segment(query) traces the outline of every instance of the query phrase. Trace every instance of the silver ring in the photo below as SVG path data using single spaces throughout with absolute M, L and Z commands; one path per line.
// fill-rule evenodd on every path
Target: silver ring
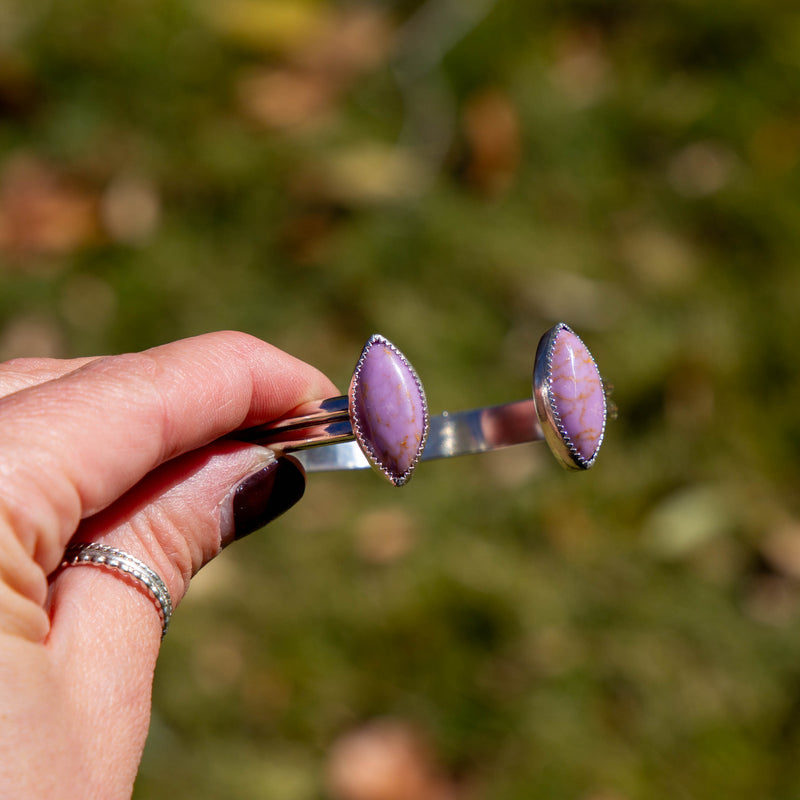
M 491 451 L 513 445 L 545 440 L 560 464 L 571 470 L 586 470 L 593 466 L 604 438 L 608 411 L 605 385 L 595 361 L 585 344 L 566 323 L 557 323 L 541 337 L 534 360 L 532 398 L 495 406 L 429 416 L 422 384 L 406 358 L 385 337 L 374 335 L 366 344 L 352 378 L 348 395 L 323 400 L 305 414 L 238 432 L 235 438 L 267 446 L 279 452 L 299 451 L 297 457 L 307 471 L 327 471 L 375 467 L 396 486 L 408 481 L 418 462 Z M 365 362 L 372 366 L 365 376 Z M 378 361 L 385 369 L 376 369 Z
M 157 573 L 137 558 L 120 550 L 98 543 L 77 543 L 67 547 L 61 566 L 66 567 L 85 564 L 99 566 L 118 571 L 130 576 L 140 582 L 154 601 L 162 622 L 162 640 L 166 633 L 173 611 L 171 596 L 164 582 Z

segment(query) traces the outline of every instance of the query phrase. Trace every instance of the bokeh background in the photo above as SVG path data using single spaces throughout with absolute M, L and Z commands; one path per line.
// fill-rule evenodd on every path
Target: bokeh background
M 263 337 L 323 369 L 345 388 L 363 342 L 375 331 L 392 339 L 418 368 L 434 412 L 527 398 L 536 340 L 558 319 L 573 325 L 595 354 L 620 410 L 593 471 L 567 475 L 541 445 L 422 466 L 410 485 L 397 491 L 371 473 L 311 475 L 305 501 L 262 532 L 238 544 L 200 574 L 176 615 L 158 667 L 151 733 L 135 792 L 137 800 L 270 797 L 285 800 L 458 800 L 696 798 L 797 798 L 800 794 L 800 391 L 797 348 L 800 290 L 800 14 L 793 3 L 776 0 L 418 0 L 374 2 L 289 0 L 4 0 L 0 6 L 0 356 L 97 354 L 137 349 L 216 328 L 238 328 Z

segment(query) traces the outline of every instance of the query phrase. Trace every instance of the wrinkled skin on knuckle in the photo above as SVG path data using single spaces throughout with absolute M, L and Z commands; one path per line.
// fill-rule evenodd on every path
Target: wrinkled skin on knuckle
M 80 523 L 82 504 L 76 488 L 68 478 L 56 471 L 38 470 L 25 463 L 6 477 L 0 487 L 0 518 L 5 535 L 14 537 L 27 557 L 40 566 L 47 574 L 57 567 L 65 545 Z
M 36 642 L 43 640 L 49 629 L 49 621 L 44 608 L 48 588 L 46 572 L 24 548 L 14 530 L 5 517 L 0 517 L 0 632 L 24 638 Z

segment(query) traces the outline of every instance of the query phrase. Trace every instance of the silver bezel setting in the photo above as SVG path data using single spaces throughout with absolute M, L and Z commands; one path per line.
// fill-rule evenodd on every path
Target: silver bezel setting
M 537 350 L 533 375 L 533 395 L 536 412 L 546 440 L 552 451 L 562 465 L 571 470 L 587 470 L 593 466 L 603 442 L 608 413 L 605 385 L 593 355 L 586 348 L 598 374 L 603 392 L 603 425 L 597 444 L 591 458 L 586 459 L 576 448 L 564 426 L 555 404 L 552 392 L 552 359 L 556 341 L 559 334 L 567 331 L 574 336 L 586 347 L 582 340 L 569 326 L 562 322 L 555 325 L 541 337 Z
M 348 393 L 349 414 L 355 439 L 371 466 L 395 486 L 402 486 L 409 481 L 423 453 L 430 428 L 430 417 L 425 390 L 415 369 L 401 351 L 381 334 L 373 334 L 364 346 L 352 376 Z M 423 416 L 423 428 L 420 442 L 411 464 L 403 474 L 398 476 L 388 469 L 378 456 L 372 443 L 363 431 L 357 408 L 356 400 L 360 390 L 360 374 L 368 352 L 375 345 L 387 346 L 401 361 L 409 371 L 418 389 L 422 404 Z

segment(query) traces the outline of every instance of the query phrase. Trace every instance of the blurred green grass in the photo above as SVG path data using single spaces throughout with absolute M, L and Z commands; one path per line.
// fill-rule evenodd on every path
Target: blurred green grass
M 345 387 L 362 343 L 377 330 L 396 342 L 418 369 L 434 412 L 526 397 L 537 337 L 561 318 L 579 331 L 601 364 L 619 410 L 594 471 L 567 476 L 537 447 L 427 465 L 397 494 L 371 474 L 312 475 L 301 507 L 225 554 L 202 573 L 177 614 L 159 662 L 151 736 L 135 796 L 375 800 L 409 795 L 349 790 L 335 769 L 356 775 L 359 765 L 340 746 L 356 730 L 395 753 L 367 723 L 394 720 L 419 745 L 400 772 L 435 771 L 418 797 L 628 799 L 664 797 L 791 798 L 800 795 L 800 541 L 797 310 L 800 299 L 800 14 L 788 3 L 582 0 L 342 3 L 306 0 L 123 0 L 112 6 L 92 0 L 5 0 L 0 21 L 0 356 L 118 352 L 219 328 L 246 329 L 317 365 Z

